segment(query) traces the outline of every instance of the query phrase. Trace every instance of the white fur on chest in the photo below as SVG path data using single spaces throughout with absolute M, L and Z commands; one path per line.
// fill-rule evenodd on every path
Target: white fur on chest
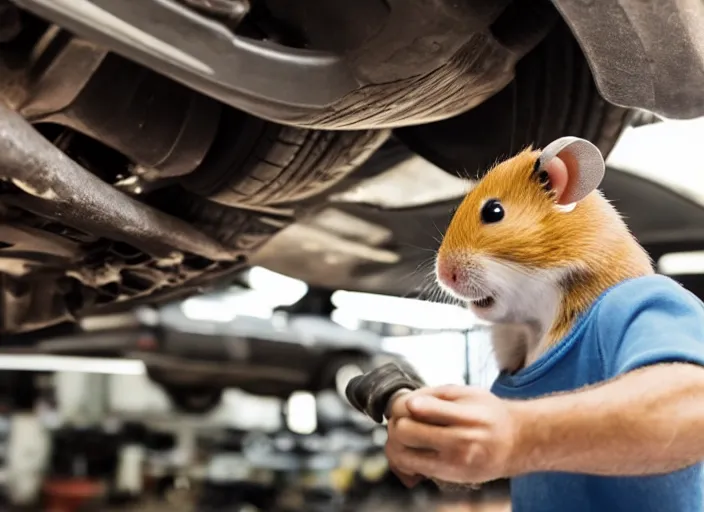
M 503 370 L 516 370 L 535 361 L 543 352 L 547 341 L 546 337 L 557 316 L 563 293 L 560 282 L 569 271 L 560 269 L 554 270 L 536 270 L 495 259 L 486 259 L 483 263 L 486 270 L 486 277 L 497 294 L 496 305 L 482 317 L 494 323 L 492 330 L 492 343 L 499 368 Z

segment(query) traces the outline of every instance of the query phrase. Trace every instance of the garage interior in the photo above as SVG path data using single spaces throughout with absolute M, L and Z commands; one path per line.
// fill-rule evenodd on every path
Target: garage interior
M 346 391 L 352 379 L 390 363 L 417 373 L 427 385 L 457 384 L 490 388 L 498 373 L 490 340 L 491 328 L 436 284 L 436 254 L 460 201 L 495 163 L 530 146 L 539 149 L 566 135 L 589 140 L 606 158 L 606 175 L 599 188 L 619 212 L 660 273 L 671 277 L 704 301 L 704 168 L 696 153 L 704 137 L 704 80 L 703 3 L 659 0 L 657 7 L 634 1 L 499 0 L 0 0 L 0 510 L 67 512 L 141 511 L 248 512 L 511 512 L 509 479 L 443 491 L 429 480 L 407 489 L 390 469 L 385 454 L 387 427 L 357 411 Z
M 450 178 L 416 155 L 410 157 L 335 194 L 339 206 L 330 206 L 303 224 L 283 231 L 260 252 L 258 263 L 241 274 L 236 284 L 157 307 L 142 305 L 128 312 L 82 317 L 79 329 L 27 344 L 22 336 L 9 337 L 0 354 L 0 493 L 5 507 L 20 510 L 84 511 L 92 510 L 313 511 L 376 510 L 509 511 L 508 482 L 494 482 L 454 497 L 440 492 L 431 484 L 405 489 L 388 470 L 384 453 L 385 429 L 351 408 L 343 393 L 348 380 L 370 368 L 401 359 L 412 365 L 429 384 L 461 383 L 489 387 L 496 374 L 486 326 L 459 305 L 442 300 L 433 287 L 432 252 L 452 210 L 436 205 L 457 202 L 472 181 Z M 704 252 L 704 182 L 687 167 L 686 152 L 704 133 L 703 120 L 662 122 L 628 129 L 610 155 L 603 190 L 625 216 L 636 236 L 648 249 L 661 272 L 673 277 L 703 298 Z M 376 237 L 404 221 L 404 196 L 429 205 L 428 224 L 415 231 L 407 246 L 427 248 L 424 261 L 395 260 L 393 251 L 364 253 L 361 242 L 354 249 L 328 242 L 326 226 L 342 223 Z M 340 289 L 304 282 L 331 279 L 346 265 L 356 265 L 367 256 L 369 266 L 398 277 L 393 295 Z M 290 251 L 286 264 L 299 265 L 296 279 L 270 269 L 279 251 Z M 433 194 L 392 189 L 389 179 Z M 308 237 L 308 244 L 290 244 L 293 237 Z M 387 206 L 383 216 L 373 202 Z

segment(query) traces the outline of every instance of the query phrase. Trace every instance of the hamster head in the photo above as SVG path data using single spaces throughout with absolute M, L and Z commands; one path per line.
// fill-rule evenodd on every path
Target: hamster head
M 605 164 L 600 151 L 588 141 L 572 137 L 555 140 L 542 151 L 527 150 L 497 165 L 470 191 L 457 210 L 446 232 L 436 258 L 436 278 L 441 287 L 466 302 L 478 317 L 493 322 L 534 324 L 541 337 L 556 328 L 563 335 L 566 325 L 555 326 L 562 311 L 564 324 L 609 286 L 632 275 L 651 272 L 650 260 L 631 235 L 618 214 L 596 189 L 604 176 Z

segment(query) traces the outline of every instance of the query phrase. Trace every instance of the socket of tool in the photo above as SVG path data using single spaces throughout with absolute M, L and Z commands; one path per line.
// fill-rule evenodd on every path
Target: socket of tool
M 422 379 L 409 364 L 393 361 L 352 379 L 346 387 L 346 396 L 351 405 L 356 409 L 366 415 L 379 424 L 383 423 L 384 419 L 389 419 L 392 404 L 395 399 L 406 391 L 410 391 L 420 388 L 425 385 Z

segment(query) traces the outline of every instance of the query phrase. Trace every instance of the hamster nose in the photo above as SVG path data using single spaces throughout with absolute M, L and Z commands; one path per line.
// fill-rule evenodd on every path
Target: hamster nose
M 459 278 L 459 272 L 457 266 L 450 262 L 444 259 L 439 259 L 437 263 L 437 277 L 440 282 L 448 286 L 452 286 L 456 284 Z

